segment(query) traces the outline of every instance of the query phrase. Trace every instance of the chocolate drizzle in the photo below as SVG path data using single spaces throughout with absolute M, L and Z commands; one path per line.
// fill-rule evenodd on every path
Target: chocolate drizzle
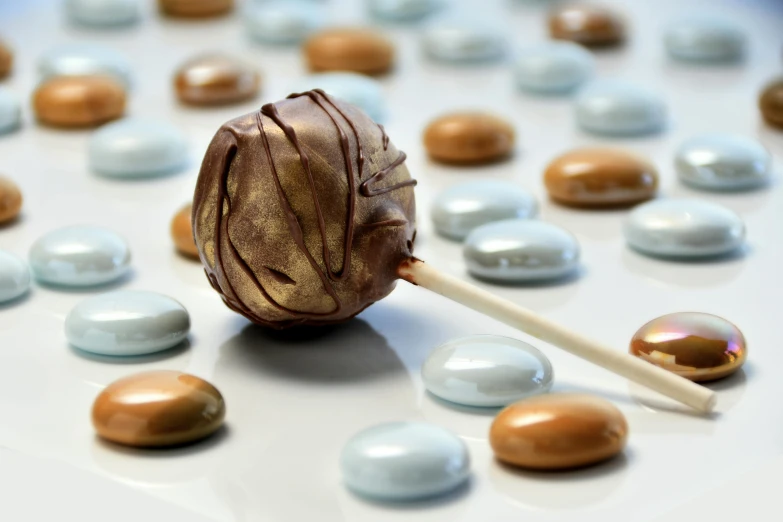
M 345 170 L 347 193 L 342 259 L 339 267 L 332 265 L 334 254 L 330 248 L 330 233 L 334 237 L 331 226 L 327 227 L 325 207 L 335 219 L 334 199 L 320 197 L 317 191 L 329 178 L 316 177 L 308 152 L 317 144 L 317 158 L 336 167 L 336 156 L 321 142 L 303 142 L 294 126 L 282 116 L 277 104 L 266 104 L 252 116 L 265 160 L 253 159 L 254 151 L 242 147 L 243 142 L 257 139 L 247 137 L 249 129 L 226 125 L 226 130 L 234 136 L 231 140 L 215 138 L 210 148 L 218 148 L 228 140 L 233 144 L 224 151 L 219 173 L 213 170 L 219 159 L 207 153 L 194 200 L 194 233 L 211 285 L 220 292 L 229 307 L 256 322 L 270 326 L 283 327 L 301 323 L 323 323 L 347 319 L 390 291 L 396 274 L 385 275 L 380 280 L 365 271 L 377 265 L 362 263 L 362 276 L 358 280 L 355 273 L 352 285 L 370 278 L 379 287 L 360 299 L 345 293 L 346 288 L 337 289 L 336 285 L 345 283 L 352 275 L 352 261 L 357 230 L 363 230 L 362 256 L 367 256 L 369 234 L 381 234 L 376 241 L 392 232 L 372 232 L 379 229 L 405 230 L 387 237 L 409 236 L 401 242 L 410 250 L 412 228 L 412 205 L 393 212 L 381 211 L 388 203 L 363 205 L 362 216 L 368 217 L 367 209 L 377 208 L 377 222 L 357 223 L 358 195 L 371 198 L 417 184 L 410 178 L 383 188 L 375 187 L 405 162 L 406 156 L 401 152 L 390 164 L 363 180 L 367 160 L 363 140 L 373 139 L 366 122 L 373 123 L 362 114 L 361 126 L 347 114 L 349 110 L 338 104 L 320 89 L 288 96 L 292 100 L 306 96 L 314 108 L 327 116 L 336 133 Z M 231 186 L 235 196 L 242 196 L 233 183 L 243 183 L 247 187 L 247 176 L 254 176 L 260 165 L 270 175 L 284 221 L 269 224 L 277 231 L 281 225 L 286 227 L 295 246 L 318 277 L 307 281 L 320 281 L 323 292 L 334 302 L 334 308 L 326 312 L 294 310 L 280 303 L 264 288 L 264 284 L 275 284 L 277 294 L 288 295 L 281 288 L 291 288 L 295 293 L 299 283 L 295 279 L 307 274 L 298 270 L 293 277 L 282 270 L 287 270 L 285 254 L 271 257 L 272 261 L 259 263 L 258 257 L 249 250 L 253 244 L 243 244 L 239 250 L 228 233 L 232 217 L 232 202 L 229 193 L 229 173 L 236 177 Z M 309 192 L 322 250 L 322 264 L 310 253 L 301 223 L 283 187 L 278 166 L 275 162 L 275 150 L 264 125 L 264 116 L 274 123 L 297 152 L 299 164 L 306 178 L 300 190 Z M 237 284 L 244 285 L 243 296 L 256 291 L 261 299 L 290 319 L 268 318 L 259 303 L 244 302 L 236 288 Z M 212 228 L 210 243 L 214 245 L 214 268 L 205 256 L 196 223 L 209 224 Z M 210 179 L 214 174 L 217 205 L 212 213 L 198 202 L 209 189 Z M 386 152 L 390 143 L 383 126 L 377 125 L 380 136 L 375 138 Z M 248 278 L 251 286 L 236 277 L 236 270 L 228 274 L 225 263 L 230 263 Z M 292 114 L 301 125 L 307 109 L 299 104 Z M 236 166 L 239 146 L 245 156 L 241 166 Z M 394 207 L 412 197 L 412 194 L 393 200 Z M 303 289 L 309 296 L 315 287 L 310 283 Z M 297 196 L 299 213 L 305 192 Z M 265 247 L 285 249 L 285 244 L 272 244 Z M 292 168 L 289 158 L 282 157 L 288 170 Z M 341 295 L 349 299 L 350 304 L 346 310 Z M 379 153 L 379 146 L 372 158 L 387 157 Z M 314 135 L 326 137 L 327 133 L 307 134 L 308 139 Z M 311 231 L 307 241 L 314 241 Z M 355 146 L 355 155 L 351 154 L 351 146 Z M 248 121 L 244 117 L 234 121 Z M 251 255 L 245 260 L 243 253 Z M 248 222 L 242 220 L 241 228 Z M 249 208 L 246 202 L 242 208 Z

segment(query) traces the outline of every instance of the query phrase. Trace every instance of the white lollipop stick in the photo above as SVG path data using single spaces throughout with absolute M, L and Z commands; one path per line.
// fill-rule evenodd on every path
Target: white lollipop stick
M 615 373 L 658 392 L 702 412 L 709 412 L 714 409 L 717 397 L 713 391 L 631 355 L 599 344 L 570 331 L 528 310 L 479 288 L 440 272 L 418 259 L 410 259 L 399 267 L 398 274 L 404 280 L 432 291 L 562 349 Z

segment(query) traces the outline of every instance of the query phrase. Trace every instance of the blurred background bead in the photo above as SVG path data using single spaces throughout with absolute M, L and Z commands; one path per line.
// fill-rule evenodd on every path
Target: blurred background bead
M 468 236 L 463 247 L 463 256 L 469 273 L 481 279 L 503 283 L 518 283 L 558 279 L 571 274 L 578 268 L 580 249 L 577 239 L 569 232 L 553 224 L 532 220 L 513 219 L 490 223 L 476 228 Z
M 298 80 L 289 88 L 290 92 L 303 92 L 314 89 L 321 89 L 330 95 L 357 106 L 365 112 L 376 122 L 383 122 L 386 114 L 386 108 L 383 90 L 381 85 L 377 80 L 362 74 L 347 72 L 328 72 L 312 74 Z
M 553 382 L 553 372 L 551 364 L 545 355 L 532 345 L 515 339 L 492 335 L 476 335 L 451 340 L 435 348 L 422 365 L 422 379 L 428 391 L 444 400 L 463 405 L 481 407 L 501 407 L 524 398 L 548 392 Z
M 138 21 L 140 14 L 140 0 L 66 0 L 65 5 L 67 17 L 74 23 L 89 26 L 106 27 L 128 25 Z
M 550 36 L 555 39 L 572 41 L 590 47 L 603 47 L 621 44 L 625 37 L 625 29 L 623 20 L 616 14 L 610 10 L 599 5 L 583 4 L 567 4 L 559 7 L 555 7 L 550 15 L 549 22 Z
M 222 426 L 226 411 L 225 402 L 220 392 L 211 383 L 193 375 L 168 370 L 137 373 L 115 381 L 101 391 L 92 406 L 92 421 L 98 435 L 109 441 L 135 447 L 159 447 L 179 445 L 198 441 L 214 433 Z
M 141 291 L 114 291 L 93 296 L 79 302 L 66 317 L 64 326 L 66 338 L 71 345 L 88 352 L 108 356 L 139 356 L 163 351 L 178 345 L 187 337 L 190 327 L 190 319 L 187 310 L 177 301 L 169 297 L 155 292 Z
M 0 135 L 16 130 L 21 125 L 21 107 L 18 99 L 16 95 L 4 87 L 0 86 Z
M 113 49 L 95 44 L 64 44 L 51 49 L 40 58 L 38 67 L 42 80 L 55 76 L 89 76 L 108 75 L 114 77 L 127 87 L 130 83 L 131 73 L 131 67 L 125 56 Z
M 121 117 L 125 111 L 126 96 L 124 86 L 109 76 L 95 76 L 69 77 L 52 77 L 39 85 L 33 96 L 33 105 L 36 117 L 40 123 L 58 127 L 93 127 Z
M 234 0 L 158 0 L 159 9 L 163 14 L 174 17 L 193 18 L 203 18 L 223 15 L 233 9 L 234 5 Z
M 741 218 L 734 212 L 720 205 L 706 201 L 694 199 L 662 199 L 649 202 L 636 207 L 630 214 L 624 226 L 624 232 L 627 243 L 638 251 L 655 256 L 681 258 L 707 257 L 727 254 L 736 250 L 743 244 L 745 235 L 745 226 Z
M 646 361 L 694 381 L 709 381 L 728 376 L 738 370 L 744 363 L 747 357 L 747 346 L 744 336 L 736 326 L 723 318 L 710 314 L 694 312 L 681 312 L 661 316 L 647 323 L 636 332 L 631 340 L 629 352 Z
M 183 207 L 177 212 L 172 220 L 170 228 L 170 233 L 177 251 L 182 254 L 188 257 L 198 259 L 199 257 L 198 251 L 194 240 L 191 221 L 192 205 L 189 203 Z
M 426 151 L 433 160 L 447 163 L 464 164 L 479 164 L 488 163 L 508 157 L 513 151 L 515 139 L 514 127 L 506 120 L 488 113 L 476 112 L 455 112 L 438 117 L 429 123 L 424 131 L 423 140 Z
M 21 258 L 10 252 L 0 249 L 0 304 L 11 301 L 20 297 L 29 291 L 31 278 L 29 269 L 27 263 Z
M 11 48 L 4 41 L 0 40 L 0 79 L 3 79 L 11 73 L 13 66 L 14 58 L 14 54 Z
M 80 225 L 66 227 L 50 231 L 34 242 L 29 253 L 29 262 L 36 280 L 49 284 L 70 287 L 86 287 L 104 284 L 115 281 L 124 276 L 129 271 L 131 256 L 130 249 L 125 239 L 112 231 L 101 227 Z
M 731 20 L 721 18 L 713 16 L 701 15 L 689 17 L 673 22 L 666 31 L 664 41 L 667 51 L 672 58 L 686 61 L 705 62 L 728 62 L 742 59 L 745 51 L 746 37 L 742 28 Z
M 576 121 L 581 128 L 592 133 L 618 136 L 627 135 L 631 136 L 654 133 L 662 130 L 666 123 L 666 108 L 664 102 L 657 94 L 635 85 L 617 81 L 597 81 L 581 90 L 575 104 Z
M 303 49 L 309 69 L 314 72 L 329 71 L 348 71 L 370 75 L 376 75 L 386 73 L 393 67 L 395 52 L 392 42 L 377 32 L 369 29 L 361 28 L 332 28 L 320 31 L 310 36 L 304 44 Z
M 783 129 L 783 79 L 778 79 L 767 85 L 762 92 L 759 99 L 759 106 L 763 119 L 771 126 Z
M 432 21 L 424 30 L 421 41 L 424 53 L 433 60 L 445 62 L 466 63 L 492 61 L 501 59 L 505 55 L 507 43 L 505 33 L 499 28 L 503 26 L 493 20 L 463 15 L 448 15 Z
M 460 438 L 440 426 L 419 422 L 392 422 L 371 427 L 359 432 L 346 442 L 340 456 L 340 466 L 345 484 L 350 490 L 372 499 L 396 501 L 407 501 L 442 495 L 462 485 L 470 476 L 470 460 L 467 448 Z
M 697 136 L 686 141 L 677 150 L 675 157 L 675 166 L 679 179 L 685 183 L 697 188 L 721 190 L 739 190 L 752 188 L 764 185 L 770 181 L 772 170 L 772 159 L 770 153 L 757 141 L 747 137 L 738 135 L 710 133 Z
M 408 22 L 422 19 L 442 6 L 442 0 L 366 0 L 367 6 L 371 14 L 379 19 L 400 22 Z
M 16 219 L 20 213 L 23 202 L 23 197 L 19 188 L 15 182 L 9 178 L 0 175 L 0 225 L 3 225 Z
M 181 131 L 167 122 L 135 118 L 127 118 L 103 126 L 91 136 L 89 146 L 89 161 L 91 169 L 99 174 L 110 177 L 130 178 L 160 176 L 178 171 L 185 167 L 187 160 L 187 142 Z
M 561 470 L 596 464 L 619 454 L 625 447 L 628 435 L 628 424 L 622 412 L 609 402 L 599 397 L 582 394 L 556 393 L 537 396 L 522 400 L 507 407 L 498 414 L 492 424 L 489 435 L 489 441 L 497 459 L 507 464 L 531 469 L 550 470 Z
M 226 55 L 214 54 L 208 54 L 195 57 L 184 63 L 175 73 L 174 84 L 177 96 L 184 103 L 194 105 L 220 105 L 238 103 L 251 99 L 258 94 L 260 82 L 260 75 L 256 69 L 243 61 Z
M 244 13 L 243 19 L 247 31 L 251 38 L 261 43 L 274 44 L 295 44 L 301 42 L 324 25 L 326 17 L 323 7 L 314 0 L 273 0 L 262 2 L 250 2 Z
M 436 230 L 441 236 L 460 241 L 465 239 L 472 230 L 479 226 L 496 221 L 517 218 L 534 218 L 538 212 L 538 205 L 532 193 L 513 183 L 493 180 L 482 180 L 462 183 L 453 186 L 440 193 L 433 202 L 431 209 L 431 217 Z
M 568 93 L 574 90 L 593 74 L 594 66 L 594 60 L 592 54 L 581 46 L 568 42 L 549 42 L 539 45 L 523 48 L 518 54 L 515 67 L 515 77 L 517 86 L 523 90 L 536 93 L 549 94 L 561 94 Z
M 658 172 L 654 165 L 645 158 L 621 149 L 603 148 L 582 148 L 569 151 L 556 158 L 547 166 L 544 176 L 544 183 L 551 198 L 559 203 L 579 207 L 609 207 L 634 204 L 654 197 L 658 186 Z

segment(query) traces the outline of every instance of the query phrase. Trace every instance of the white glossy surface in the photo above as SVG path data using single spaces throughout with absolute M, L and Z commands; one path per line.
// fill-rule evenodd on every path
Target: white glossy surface
M 289 89 L 292 93 L 297 92 L 302 92 L 316 88 L 320 88 L 329 94 L 358 106 L 377 122 L 383 122 L 386 115 L 386 109 L 382 84 L 378 81 L 365 75 L 349 72 L 329 72 L 312 74 L 293 83 Z
M 667 51 L 672 58 L 689 61 L 702 62 L 727 62 L 739 60 L 744 56 L 747 39 L 742 27 L 729 19 L 702 14 L 694 15 L 672 22 L 665 32 L 664 41 Z
M 121 178 L 138 178 L 168 175 L 184 169 L 188 158 L 188 146 L 184 134 L 176 127 L 167 121 L 161 120 L 134 118 L 127 118 L 102 126 L 91 137 L 88 151 L 91 170 L 103 176 Z
M 638 136 L 660 132 L 666 124 L 667 113 L 665 104 L 659 95 L 647 87 L 628 82 L 605 80 L 598 80 L 582 88 L 575 102 L 575 115 L 577 124 L 586 131 L 607 136 Z
M 676 170 L 680 180 L 692 186 L 699 188 L 719 190 L 740 190 L 758 187 L 768 183 L 772 175 L 772 159 L 770 153 L 757 141 L 745 136 L 729 134 L 710 133 L 693 137 L 682 144 L 676 151 L 674 161 Z
M 42 79 L 61 75 L 68 76 L 91 75 L 111 75 L 126 85 L 130 84 L 132 75 L 130 62 L 124 54 L 111 47 L 95 43 L 70 43 L 55 45 L 40 54 L 38 58 L 38 71 Z
M 64 3 L 67 16 L 75 23 L 89 26 L 108 27 L 125 25 L 137 22 L 141 10 L 140 0 L 66 0 Z
M 271 0 L 269 1 L 253 1 L 249 2 L 244 12 L 243 17 L 246 30 L 251 38 L 261 43 L 274 44 L 297 44 L 325 24 L 324 11 L 316 0 Z
M 593 55 L 582 46 L 571 42 L 554 41 L 523 48 L 518 52 L 515 67 L 515 80 L 518 87 L 523 90 L 536 93 L 555 94 L 561 94 L 568 93 L 574 90 L 592 75 L 594 68 L 594 62 Z
M 675 150 L 686 139 L 705 132 L 733 132 L 757 139 L 771 151 L 775 165 L 783 165 L 783 134 L 762 124 L 754 105 L 759 89 L 781 65 L 783 6 L 776 0 L 692 0 L 688 7 L 722 9 L 749 31 L 749 55 L 742 67 L 694 68 L 671 63 L 661 47 L 661 30 L 682 9 L 682 0 L 602 1 L 629 16 L 633 35 L 624 47 L 596 54 L 596 76 L 626 78 L 665 93 L 673 123 L 665 133 L 615 142 L 576 130 L 569 100 L 523 96 L 514 88 L 509 64 L 489 64 L 480 68 L 443 67 L 423 58 L 412 26 L 382 26 L 399 50 L 399 69 L 381 79 L 390 110 L 386 128 L 396 146 L 408 154 L 407 165 L 417 180 L 418 234 L 415 254 L 450 274 L 468 280 L 623 352 L 636 328 L 651 318 L 682 309 L 719 314 L 741 324 L 751 346 L 751 359 L 739 374 L 713 386 L 720 398 L 714 419 L 686 414 L 674 403 L 501 324 L 402 282 L 388 298 L 366 310 L 354 321 L 313 338 L 288 339 L 257 330 L 225 307 L 209 286 L 199 265 L 175 254 L 167 228 L 172 215 L 191 196 L 200 157 L 221 122 L 288 94 L 289 85 L 306 74 L 297 48 L 260 48 L 248 44 L 237 15 L 191 24 L 158 16 L 149 2 L 141 24 L 131 30 L 101 34 L 100 39 L 130 57 L 136 81 L 129 98 L 129 114 L 165 119 L 183 130 L 192 146 L 192 161 L 182 175 L 130 183 L 90 175 L 85 151 L 90 133 L 54 131 L 26 123 L 20 132 L 0 137 L 0 170 L 18 181 L 26 197 L 24 219 L 0 230 L 0 247 L 24 254 L 37 237 L 69 222 L 100 223 L 127 237 L 133 248 L 134 275 L 122 288 L 159 290 L 183 303 L 192 316 L 191 349 L 127 364 L 110 364 L 85 358 L 66 348 L 62 322 L 71 308 L 90 293 L 66 293 L 37 286 L 23 302 L 0 308 L 0 445 L 13 451 L 0 449 L 0 491 L 13 491 L 0 501 L 0 520 L 60 521 L 66 515 L 82 522 L 157 520 L 229 522 L 409 522 L 609 522 L 680 522 L 783 518 L 777 492 L 782 463 L 783 410 L 772 407 L 783 392 L 780 322 L 782 186 L 738 194 L 697 192 L 679 183 L 670 164 Z M 626 456 L 601 467 L 558 475 L 513 473 L 495 463 L 486 439 L 492 417 L 443 407 L 425 393 L 419 370 L 429 351 L 452 338 L 483 333 L 516 337 L 541 348 L 558 373 L 553 390 L 597 393 L 615 403 L 628 418 L 632 435 Z M 749 229 L 747 255 L 705 263 L 675 263 L 643 256 L 625 246 L 621 223 L 630 211 L 585 212 L 549 203 L 540 176 L 550 159 L 574 147 L 615 144 L 655 159 L 662 167 L 661 193 L 668 197 L 698 197 L 727 206 L 742 216 Z M 465 272 L 460 246 L 436 235 L 428 218 L 432 199 L 446 187 L 471 179 L 498 179 L 520 184 L 537 195 L 543 219 L 572 231 L 581 243 L 583 276 L 555 286 L 514 288 L 478 283 Z M 407 507 L 381 506 L 358 499 L 343 488 L 337 463 L 344 441 L 366 426 L 398 420 L 424 420 L 457 433 L 469 448 L 474 468 L 469 488 L 442 499 Z M 205 377 L 222 391 L 227 401 L 226 433 L 210 442 L 169 452 L 122 452 L 98 442 L 89 423 L 89 408 L 103 386 L 129 373 L 153 369 L 179 370 Z M 508 114 L 518 131 L 520 150 L 510 161 L 471 170 L 430 163 L 421 145 L 421 130 L 436 115 L 466 107 Z M 219 42 L 223 51 L 257 62 L 265 74 L 261 98 L 236 107 L 196 110 L 176 104 L 169 82 L 176 67 L 208 43 Z M 22 95 L 31 93 L 38 80 L 33 64 L 52 45 L 98 36 L 69 28 L 53 0 L 0 1 L 3 38 L 14 44 L 20 66 L 2 85 Z M 513 48 L 545 39 L 545 3 L 487 0 L 482 6 L 497 13 L 514 38 Z M 336 22 L 370 24 L 360 0 L 322 2 Z M 651 492 L 651 485 L 663 485 L 665 492 Z
M 435 348 L 422 365 L 422 379 L 428 391 L 444 400 L 463 405 L 481 407 L 501 407 L 521 399 L 549 391 L 553 383 L 553 370 L 549 361 L 543 353 L 532 345 L 512 338 L 490 335 L 479 335 L 453 339 Z
M 450 187 L 436 196 L 432 203 L 431 218 L 437 232 L 445 237 L 460 241 L 465 239 L 472 230 L 479 226 L 496 221 L 517 218 L 534 218 L 538 212 L 538 204 L 532 193 L 516 184 L 491 180 L 480 180 L 461 183 Z
M 470 459 L 467 448 L 458 436 L 439 426 L 420 422 L 395 422 L 374 426 L 361 431 L 348 440 L 340 455 L 340 466 L 346 486 L 356 493 L 374 499 L 393 501 L 403 501 L 416 500 L 448 493 L 464 483 L 470 475 Z
M 461 13 L 456 15 L 448 14 L 443 15 L 429 23 L 421 34 L 421 42 L 423 53 L 436 61 L 468 64 L 480 62 L 495 61 L 500 59 L 504 56 L 508 42 L 504 30 L 500 29 L 498 21 L 481 13 Z
M 4 87 L 0 86 L 0 136 L 6 133 L 14 131 L 19 127 L 21 120 L 21 106 L 17 96 L 12 92 Z
M 32 271 L 37 281 L 53 285 L 67 287 L 87 287 L 105 284 L 115 281 L 124 276 L 130 268 L 131 254 L 130 248 L 126 240 L 114 231 L 101 227 L 89 225 L 76 225 L 53 230 L 38 238 L 30 249 L 28 256 Z
M 554 224 L 534 220 L 511 219 L 486 224 L 476 228 L 467 236 L 463 249 L 463 257 L 468 271 L 474 276 L 491 281 L 513 283 L 559 279 L 571 274 L 578 268 L 580 253 L 578 241 L 570 232 Z
M 176 346 L 187 337 L 190 327 L 189 314 L 179 302 L 167 296 L 155 292 L 131 290 L 102 293 L 85 299 L 76 305 L 67 315 L 64 325 L 66 339 L 72 346 L 91 353 L 110 356 L 137 356 L 159 352 Z
M 367 8 L 372 14 L 380 19 L 398 22 L 408 22 L 422 19 L 443 5 L 443 0 L 366 0 Z
M 659 256 L 692 258 L 716 256 L 733 252 L 743 244 L 745 236 L 745 226 L 741 218 L 728 208 L 701 199 L 660 199 L 637 206 L 630 214 L 624 225 L 624 233 L 629 246 L 645 253 Z
M 30 273 L 27 263 L 20 257 L 10 252 L 4 250 L 0 250 L 0 305 L 18 298 L 28 292 L 31 280 Z

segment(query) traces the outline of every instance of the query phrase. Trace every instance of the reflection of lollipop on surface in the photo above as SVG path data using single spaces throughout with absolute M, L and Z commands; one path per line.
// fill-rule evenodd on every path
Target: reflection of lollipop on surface
M 382 128 L 356 108 L 316 90 L 298 94 L 226 123 L 216 134 L 204 158 L 194 197 L 193 226 L 195 239 L 210 282 L 229 307 L 257 323 L 280 329 L 300 324 L 326 324 L 347 320 L 390 293 L 398 277 L 429 289 L 701 410 L 711 410 L 715 400 L 713 392 L 629 355 L 600 346 L 511 303 L 437 271 L 411 255 L 415 233 L 415 205 L 412 180 L 404 164 L 405 154 L 396 149 Z

